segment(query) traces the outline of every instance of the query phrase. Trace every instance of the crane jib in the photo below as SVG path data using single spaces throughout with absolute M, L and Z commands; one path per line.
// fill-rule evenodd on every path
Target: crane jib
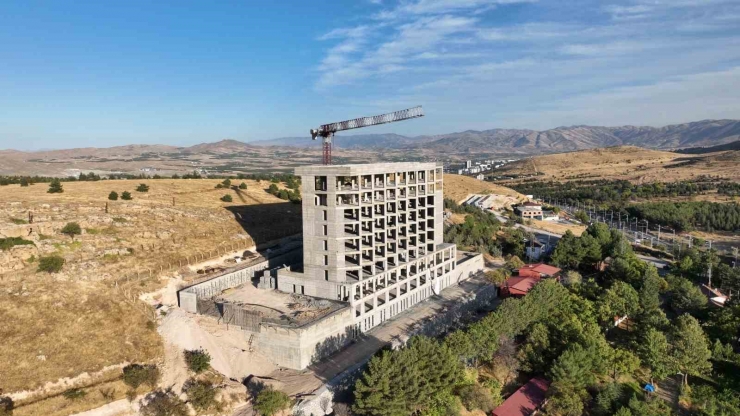
M 340 131 L 399 121 L 424 116 L 422 106 L 412 108 L 398 111 L 386 114 L 369 117 L 362 117 L 350 120 L 322 125 L 319 130 L 322 133 L 334 133 Z

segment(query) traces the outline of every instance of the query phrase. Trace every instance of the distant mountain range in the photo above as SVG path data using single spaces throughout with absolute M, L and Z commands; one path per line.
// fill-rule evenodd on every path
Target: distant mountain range
M 560 127 L 543 131 L 520 129 L 496 129 L 480 131 L 472 130 L 441 135 L 408 137 L 395 134 L 337 135 L 335 141 L 337 147 L 351 149 L 409 149 L 422 148 L 428 150 L 448 153 L 503 152 L 530 154 L 563 152 L 604 147 L 628 145 L 667 150 L 703 146 L 714 146 L 740 140 L 740 120 L 704 120 L 695 122 L 673 125 L 658 128 L 641 126 L 604 127 L 598 126 L 580 126 Z M 306 147 L 318 146 L 320 141 L 313 141 L 306 137 L 288 137 L 275 139 L 254 141 L 247 144 L 255 146 L 275 146 Z

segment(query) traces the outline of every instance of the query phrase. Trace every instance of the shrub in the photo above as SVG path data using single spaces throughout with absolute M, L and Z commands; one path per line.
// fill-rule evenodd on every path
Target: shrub
M 160 375 L 159 369 L 154 365 L 149 365 L 131 364 L 123 368 L 123 382 L 133 389 L 137 389 L 140 385 L 145 384 L 153 388 L 157 385 Z
M 50 256 L 42 257 L 39 258 L 39 263 L 37 271 L 40 272 L 54 273 L 59 272 L 62 268 L 65 262 L 64 258 L 55 254 Z
M 149 188 L 149 186 L 143 183 L 140 183 L 136 189 L 137 192 L 148 192 Z
M 470 411 L 477 409 L 481 410 L 487 414 L 493 410 L 495 406 L 490 390 L 480 385 L 475 384 L 473 385 L 466 385 L 459 388 L 457 393 L 466 409 Z
M 118 193 L 114 191 L 111 191 L 109 195 L 108 194 L 108 199 L 114 201 L 118 200 Z
M 240 182 L 239 189 L 246 190 L 248 188 L 246 184 L 247 183 L 242 182 L 241 184 Z
M 71 400 L 75 400 L 80 399 L 86 396 L 86 392 L 83 390 L 79 388 L 72 388 L 63 392 L 62 394 L 66 399 Z
M 59 179 L 54 179 L 50 184 L 47 193 L 63 193 L 63 187 Z
M 7 238 L 0 238 L 0 250 L 7 250 L 15 246 L 20 245 L 34 245 L 34 242 L 18 237 L 9 237 Z
M 270 387 L 268 387 L 258 393 L 255 402 L 254 408 L 263 416 L 271 416 L 284 409 L 289 405 L 290 401 L 289 397 L 283 392 L 275 390 Z
M 222 189 L 225 187 L 220 183 L 216 185 L 215 188 L 216 189 Z
M 29 186 L 29 182 L 27 178 L 24 177 L 20 179 L 20 186 L 23 187 L 27 187 Z
M 224 202 L 232 202 L 233 200 L 231 196 L 232 195 L 225 195 L 221 197 L 220 200 Z
M 80 235 L 82 231 L 82 230 L 79 224 L 75 222 L 72 222 L 68 223 L 62 228 L 61 233 L 69 236 L 74 239 L 75 234 L 76 235 Z
M 11 416 L 13 415 L 14 405 L 14 401 L 9 397 L 5 396 L 1 396 L 0 399 L 0 416 Z
M 230 188 L 231 184 L 231 183 L 230 179 L 225 179 L 222 183 L 223 187 L 226 188 Z
M 199 349 L 201 350 L 184 350 L 184 356 L 185 360 L 189 369 L 197 374 L 202 372 L 209 368 L 210 364 L 211 357 L 205 350 Z
M 126 200 L 131 200 L 133 199 L 130 192 L 126 191 L 124 191 L 121 195 L 121 199 Z
M 146 403 L 141 406 L 140 413 L 145 416 L 188 416 L 188 410 L 185 403 L 182 401 L 170 390 L 165 391 L 157 390 L 148 396 Z
M 197 380 L 192 378 L 186 382 L 184 386 L 184 390 L 188 397 L 189 401 L 196 410 L 202 411 L 207 410 L 217 405 L 215 398 L 216 390 L 211 382 L 206 380 Z

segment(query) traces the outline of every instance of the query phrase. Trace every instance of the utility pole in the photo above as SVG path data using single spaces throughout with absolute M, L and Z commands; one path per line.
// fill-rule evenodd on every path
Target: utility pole
M 33 213 L 32 211 L 28 211 L 28 222 L 29 224 L 33 224 Z
M 661 229 L 661 226 L 662 225 L 658 224 L 658 237 L 657 237 L 660 242 Z
M 107 214 L 109 212 L 108 209 L 108 204 L 106 201 L 105 206 L 105 213 Z
M 733 268 L 737 268 L 738 258 L 738 253 L 739 251 L 737 247 L 732 247 L 732 249 L 734 256 L 735 260 L 733 264 Z
M 712 282 L 711 284 L 712 275 L 712 271 L 711 262 L 709 262 L 708 265 L 708 269 L 707 273 L 708 277 L 708 284 L 709 288 L 712 288 Z

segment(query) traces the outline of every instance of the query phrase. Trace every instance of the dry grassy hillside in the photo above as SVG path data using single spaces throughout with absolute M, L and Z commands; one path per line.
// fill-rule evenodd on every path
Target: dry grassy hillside
M 153 311 L 137 299 L 140 293 L 155 290 L 165 284 L 159 277 L 177 272 L 180 259 L 190 257 L 207 258 L 218 250 L 243 247 L 300 231 L 300 206 L 283 201 L 265 192 L 266 182 L 245 181 L 248 190 L 214 189 L 219 180 L 132 180 L 64 183 L 64 194 L 47 194 L 48 184 L 37 184 L 27 187 L 12 185 L 0 187 L 0 237 L 20 237 L 32 241 L 34 245 L 17 246 L 0 252 L 0 377 L 0 391 L 7 393 L 39 387 L 47 382 L 127 361 L 144 361 L 160 358 L 161 342 L 152 322 Z M 61 255 L 67 261 L 59 274 L 36 273 L 39 256 Z M 60 233 L 62 226 L 71 221 L 79 223 L 84 233 L 73 239 Z M 133 201 L 107 201 L 111 190 L 132 192 Z M 121 276 L 141 273 L 141 280 L 118 280 Z M 134 192 L 140 182 L 151 187 L 148 193 Z M 225 194 L 232 195 L 234 203 L 224 203 L 218 199 Z M 34 215 L 33 224 L 24 224 L 30 210 Z
M 496 175 L 534 175 L 539 173 L 538 179 L 563 181 L 581 179 L 612 179 L 629 180 L 635 182 L 670 182 L 680 180 L 688 180 L 699 175 L 710 175 L 733 179 L 740 179 L 740 169 L 736 169 L 740 161 L 740 152 L 736 151 L 721 152 L 701 155 L 690 155 L 645 149 L 636 147 L 614 147 L 534 157 L 515 162 L 498 171 Z
M 444 181 L 444 194 L 445 198 L 449 198 L 459 202 L 464 201 L 470 194 L 495 194 L 505 196 L 512 200 L 523 200 L 525 196 L 509 188 L 491 183 L 492 182 L 481 181 L 471 177 L 452 174 L 445 174 L 443 179 Z

